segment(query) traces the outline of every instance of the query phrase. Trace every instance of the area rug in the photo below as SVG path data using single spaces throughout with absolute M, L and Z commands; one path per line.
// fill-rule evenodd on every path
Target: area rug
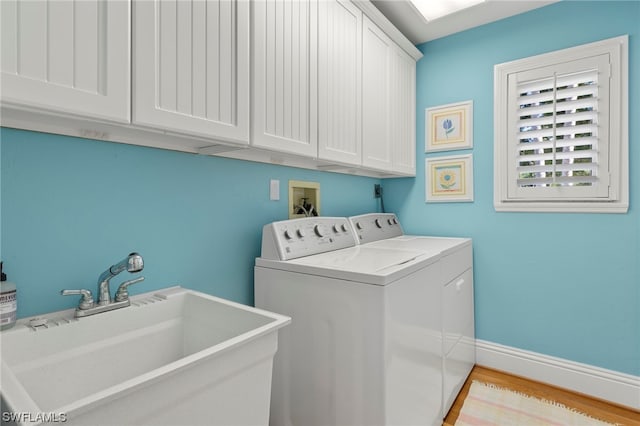
M 460 426 L 494 425 L 498 426 L 553 425 L 577 425 L 581 426 L 600 425 L 612 425 L 612 424 L 594 419 L 556 402 L 543 400 L 489 384 L 473 381 L 455 425 Z

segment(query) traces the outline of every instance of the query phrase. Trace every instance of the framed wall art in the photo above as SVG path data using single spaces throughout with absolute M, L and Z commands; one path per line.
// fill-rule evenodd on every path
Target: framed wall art
M 426 109 L 425 124 L 425 152 L 443 151 L 450 150 L 468 149 L 473 147 L 473 101 L 469 101 L 439 106 Z
M 473 202 L 473 163 L 472 154 L 466 155 L 431 157 L 425 159 L 425 186 L 426 190 L 425 199 L 426 202 Z

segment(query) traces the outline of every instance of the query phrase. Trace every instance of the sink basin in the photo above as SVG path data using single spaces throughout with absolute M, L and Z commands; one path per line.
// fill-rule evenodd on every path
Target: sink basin
M 290 318 L 179 287 L 165 289 L 133 297 L 132 306 L 79 319 L 73 319 L 73 309 L 41 316 L 47 323 L 41 326 L 31 318 L 20 320 L 15 327 L 1 333 L 1 384 L 4 422 L 8 411 L 12 422 L 28 424 L 50 421 L 63 421 L 67 424 L 115 425 L 166 424 L 249 425 L 268 424 L 272 362 L 277 346 L 277 330 L 290 322 Z

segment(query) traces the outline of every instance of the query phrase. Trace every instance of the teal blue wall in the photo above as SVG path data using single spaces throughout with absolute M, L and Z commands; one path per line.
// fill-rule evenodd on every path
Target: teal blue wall
M 640 2 L 581 2 L 565 1 L 418 46 L 425 55 L 417 67 L 417 106 L 418 170 L 416 179 L 393 179 L 383 181 L 386 207 L 398 213 L 406 232 L 468 236 L 474 239 L 477 338 L 640 376 L 640 211 L 637 204 L 640 199 L 640 77 Z M 493 207 L 493 66 L 499 63 L 624 34 L 630 35 L 630 167 L 631 205 L 628 214 L 558 214 L 496 213 Z M 471 203 L 424 204 L 424 112 L 425 108 L 472 99 L 474 103 L 474 149 L 455 153 L 474 153 L 475 202 Z
M 178 284 L 243 303 L 253 304 L 253 266 L 255 257 L 259 256 L 262 225 L 287 218 L 288 180 L 317 181 L 321 186 L 322 215 L 348 216 L 377 210 L 377 201 L 373 196 L 373 185 L 380 180 L 255 163 L 3 128 L 1 132 L 1 252 L 9 278 L 18 285 L 18 316 L 22 317 L 74 307 L 79 298 L 59 296 L 62 288 L 86 288 L 94 290 L 100 273 L 132 251 L 139 251 L 145 259 L 145 281 L 130 288 L 133 294 Z M 280 179 L 281 201 L 269 201 L 269 179 Z M 125 272 L 112 281 L 116 284 L 133 276 Z

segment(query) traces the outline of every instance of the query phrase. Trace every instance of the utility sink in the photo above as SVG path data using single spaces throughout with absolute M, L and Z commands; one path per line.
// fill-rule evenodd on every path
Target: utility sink
M 246 425 L 268 424 L 273 356 L 277 349 L 277 330 L 290 322 L 290 318 L 179 287 L 173 287 L 131 298 L 132 306 L 75 320 L 71 310 L 20 320 L 15 327 L 1 333 L 1 380 L 3 420 L 20 424 L 34 424 L 51 421 L 63 421 L 67 424 L 113 425 L 169 424 Z

